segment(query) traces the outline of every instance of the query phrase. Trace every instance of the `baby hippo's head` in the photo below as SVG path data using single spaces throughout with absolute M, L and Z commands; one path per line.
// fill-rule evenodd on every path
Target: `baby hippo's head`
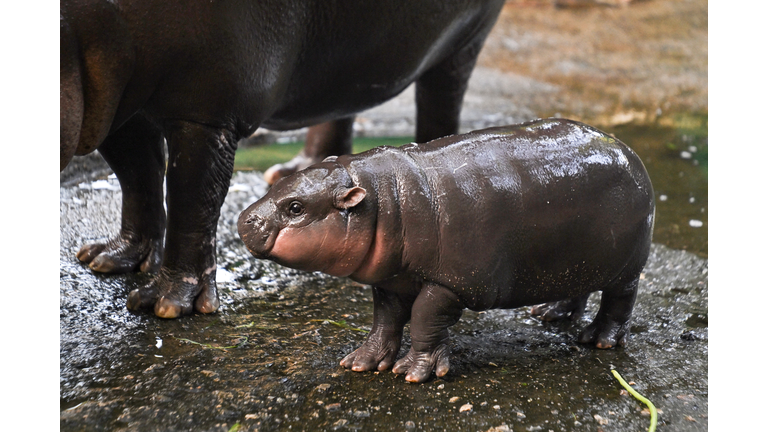
M 350 232 L 350 211 L 364 200 L 367 191 L 353 184 L 352 178 L 344 167 L 330 158 L 325 161 L 286 177 L 275 183 L 266 195 L 251 205 L 239 215 L 238 232 L 249 251 L 259 259 L 269 259 L 286 266 L 307 271 L 320 271 L 337 276 L 347 276 L 355 270 L 357 260 L 347 256 L 355 247 L 354 233 Z

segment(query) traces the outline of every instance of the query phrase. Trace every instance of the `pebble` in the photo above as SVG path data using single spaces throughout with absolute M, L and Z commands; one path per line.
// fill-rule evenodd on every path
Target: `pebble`
M 449 398 L 449 403 L 453 403 L 457 402 L 460 398 L 461 397 L 456 396 Z
M 597 414 L 596 414 L 593 416 L 599 425 L 607 425 L 609 422 L 609 420 Z
M 459 410 L 461 412 L 472 411 L 473 407 L 471 404 L 465 404 L 461 406 Z

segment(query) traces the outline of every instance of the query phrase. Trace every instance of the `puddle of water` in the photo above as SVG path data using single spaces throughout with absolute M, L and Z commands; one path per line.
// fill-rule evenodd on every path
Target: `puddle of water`
M 662 119 L 654 125 L 627 125 L 603 128 L 631 147 L 642 159 L 650 176 L 655 190 L 657 210 L 653 241 L 677 249 L 687 250 L 703 257 L 708 257 L 708 116 L 688 114 Z

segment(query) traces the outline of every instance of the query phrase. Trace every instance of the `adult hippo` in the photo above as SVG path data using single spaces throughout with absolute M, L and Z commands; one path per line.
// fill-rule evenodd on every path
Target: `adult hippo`
M 61 170 L 73 157 L 98 149 L 120 181 L 123 200 L 120 233 L 105 243 L 86 244 L 76 256 L 97 272 L 158 271 L 151 283 L 128 294 L 128 309 L 154 308 L 155 315 L 170 318 L 196 311 L 208 313 L 218 309 L 215 247 L 216 225 L 231 176 L 237 141 L 262 126 L 278 130 L 323 124 L 350 128 L 354 114 L 389 100 L 415 81 L 417 89 L 417 140 L 425 141 L 456 132 L 463 94 L 481 46 L 497 17 L 504 0 L 373 1 L 265 0 L 190 1 L 62 0 L 60 7 L 60 70 Z M 167 217 L 163 205 L 163 175 L 167 177 Z M 168 141 L 167 165 L 162 141 Z M 333 139 L 334 134 L 320 134 L 323 140 Z
M 515 126 L 491 128 L 399 148 L 381 147 L 357 155 L 332 158 L 279 180 L 266 195 L 242 212 L 237 225 L 241 238 L 254 256 L 306 271 L 319 271 L 373 285 L 374 312 L 372 329 L 362 346 L 342 360 L 340 365 L 357 371 L 393 369 L 394 373 L 406 373 L 407 381 L 424 382 L 434 371 L 441 377 L 449 371 L 448 327 L 456 323 L 466 307 L 476 311 L 539 304 L 533 312 L 548 320 L 583 314 L 590 292 L 602 291 L 601 306 L 593 322 L 583 330 L 578 340 L 604 348 L 626 344 L 639 279 L 650 250 L 655 210 L 653 188 L 640 158 L 619 140 L 581 123 L 559 119 L 546 119 Z M 396 363 L 404 326 L 410 320 L 411 350 Z

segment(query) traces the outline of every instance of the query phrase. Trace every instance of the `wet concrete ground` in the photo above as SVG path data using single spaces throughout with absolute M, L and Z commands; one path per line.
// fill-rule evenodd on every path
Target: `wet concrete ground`
M 218 228 L 218 283 L 223 307 L 216 314 L 168 320 L 128 312 L 124 305 L 128 291 L 148 281 L 147 275 L 95 275 L 73 257 L 81 244 L 118 230 L 120 195 L 115 179 L 75 181 L 60 189 L 61 227 L 60 270 L 60 384 L 61 430 L 263 430 L 452 430 L 485 431 L 498 427 L 516 431 L 581 430 L 626 431 L 647 429 L 649 417 L 642 412 L 644 406 L 623 393 L 609 371 L 614 368 L 660 409 L 660 430 L 708 430 L 708 262 L 694 254 L 655 244 L 641 284 L 633 321 L 630 345 L 624 349 L 600 350 L 576 343 L 576 335 L 596 311 L 597 293 L 591 298 L 588 317 L 577 323 L 543 323 L 529 316 L 528 308 L 481 313 L 467 312 L 452 330 L 452 369 L 446 377 L 415 386 L 390 372 L 356 373 L 338 367 L 338 361 L 362 342 L 372 320 L 371 289 L 346 280 L 299 272 L 251 258 L 236 235 L 236 220 L 238 213 L 266 190 L 259 173 L 237 173 L 233 179 Z

